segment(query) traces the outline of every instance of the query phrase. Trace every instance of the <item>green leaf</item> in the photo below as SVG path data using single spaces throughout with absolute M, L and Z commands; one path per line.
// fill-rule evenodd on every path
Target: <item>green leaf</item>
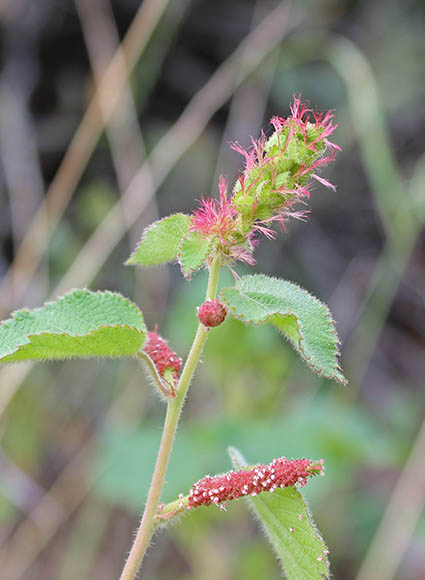
M 313 521 L 307 504 L 301 492 L 294 486 L 282 489 L 277 489 L 273 492 L 264 492 L 256 497 L 246 498 L 258 518 L 267 537 L 272 545 L 277 556 L 280 561 L 285 577 L 289 580 L 321 580 L 330 578 L 329 571 L 328 550 Z M 247 462 L 238 450 L 232 447 L 228 451 L 235 469 L 240 469 L 247 466 Z
M 196 271 L 204 265 L 208 257 L 211 247 L 212 242 L 211 238 L 204 238 L 199 232 L 193 231 L 187 233 L 182 240 L 178 252 L 178 260 L 182 271 L 185 277 L 189 279 L 192 273 Z
M 190 224 L 190 216 L 182 213 L 177 213 L 155 222 L 146 228 L 139 243 L 134 251 L 125 263 L 127 265 L 138 265 L 145 266 L 156 265 L 176 260 L 177 256 L 178 248 L 183 237 L 188 231 Z
M 146 337 L 146 329 L 142 314 L 135 304 L 118 294 L 110 292 L 92 292 L 88 290 L 75 290 L 53 302 L 46 303 L 43 307 L 30 311 L 26 309 L 16 311 L 11 318 L 0 325 L 0 362 L 12 362 L 42 359 L 58 359 L 98 357 L 134 356 L 143 345 Z
M 348 382 L 339 368 L 338 359 L 339 351 L 338 346 L 339 342 L 329 309 L 316 298 L 300 287 L 287 281 L 262 275 L 251 275 L 240 278 L 234 287 L 223 288 L 221 292 L 221 298 L 233 316 L 249 324 L 258 324 L 269 323 L 275 326 L 293 345 L 314 372 L 327 378 L 333 379 L 343 384 Z

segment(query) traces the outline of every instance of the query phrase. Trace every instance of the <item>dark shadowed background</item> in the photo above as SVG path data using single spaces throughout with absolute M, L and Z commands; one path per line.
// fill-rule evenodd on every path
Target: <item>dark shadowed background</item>
M 425 83 L 425 4 L 418 0 L 305 0 L 279 3 L 267 0 L 6 0 L 0 1 L 0 309 L 2 319 L 21 306 L 35 306 L 76 286 L 116 290 L 138 302 L 151 329 L 156 324 L 181 356 L 185 356 L 196 326 L 195 306 L 202 301 L 206 276 L 198 274 L 188 284 L 175 266 L 135 271 L 122 265 L 148 223 L 174 211 L 190 211 L 203 194 L 216 194 L 218 176 L 224 172 L 233 183 L 243 161 L 228 145 L 234 139 L 247 146 L 250 135 L 257 136 L 273 114 L 287 115 L 292 94 L 300 94 L 319 110 L 334 109 L 339 126 L 334 139 L 344 149 L 324 175 L 338 186 L 336 194 L 317 184 L 310 199 L 311 215 L 306 223 L 294 222 L 273 241 L 262 240 L 254 269 L 298 282 L 330 305 L 342 342 L 342 365 L 350 381 L 348 389 L 313 376 L 276 332 L 229 321 L 212 334 L 187 402 L 164 492 L 166 501 L 185 491 L 202 475 L 228 470 L 227 445 L 237 445 L 251 462 L 268 461 L 275 456 L 325 458 L 328 473 L 305 488 L 317 523 L 329 547 L 334 577 L 339 580 L 418 580 L 425 577 L 424 461 L 425 457 L 425 242 L 421 231 L 425 213 Z M 0 372 L 0 580 L 117 579 L 144 504 L 165 411 L 134 361 L 95 361 L 3 367 Z M 279 566 L 243 502 L 234 502 L 225 514 L 213 508 L 197 510 L 156 538 L 146 560 L 145 579 L 248 580 L 280 578 Z

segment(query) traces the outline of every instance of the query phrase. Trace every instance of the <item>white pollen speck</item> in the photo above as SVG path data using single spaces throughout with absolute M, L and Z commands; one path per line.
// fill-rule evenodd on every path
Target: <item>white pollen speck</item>
M 290 533 L 293 533 L 294 532 L 294 528 L 292 527 L 290 527 L 289 530 Z

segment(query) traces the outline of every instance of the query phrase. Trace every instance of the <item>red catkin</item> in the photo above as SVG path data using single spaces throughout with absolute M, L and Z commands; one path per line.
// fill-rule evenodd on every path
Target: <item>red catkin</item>
M 315 461 L 304 459 L 295 459 L 287 460 L 284 456 L 273 460 L 269 465 L 260 464 L 251 469 L 236 471 L 231 471 L 223 475 L 212 476 L 208 475 L 195 483 L 189 493 L 188 510 L 203 505 L 207 506 L 212 504 L 219 505 L 231 500 L 244 496 L 255 496 L 264 491 L 272 492 L 279 488 L 283 488 L 297 485 L 303 487 L 309 478 L 324 472 L 323 460 Z
M 160 376 L 163 377 L 166 370 L 172 370 L 174 379 L 177 380 L 180 371 L 182 360 L 170 347 L 167 341 L 156 332 L 151 331 L 147 333 L 148 339 L 144 347 L 144 351 L 148 354 L 154 363 Z

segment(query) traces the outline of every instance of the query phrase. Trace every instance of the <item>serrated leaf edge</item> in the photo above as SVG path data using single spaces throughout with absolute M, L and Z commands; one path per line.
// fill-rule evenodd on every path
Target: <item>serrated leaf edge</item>
M 280 555 L 277 550 L 260 515 L 256 509 L 251 497 L 244 497 L 245 503 L 247 503 L 250 510 L 256 520 L 258 520 L 266 535 L 278 560 L 281 562 L 281 567 L 286 577 L 286 574 Z M 326 550 L 327 546 L 315 523 L 307 501 L 298 487 L 294 486 L 294 488 L 301 496 L 309 522 L 317 538 L 323 545 Z M 248 467 L 246 460 L 239 450 L 233 446 L 229 446 L 227 450 L 232 462 L 234 468 L 237 469 Z M 327 554 L 323 554 L 327 572 L 327 576 L 321 576 L 325 580 L 329 580 L 330 576 L 330 563 Z M 258 495 L 255 499 L 257 503 L 265 504 L 262 497 Z M 275 515 L 265 506 L 269 513 L 273 516 Z M 276 521 L 280 524 L 279 520 Z
M 184 277 L 188 280 L 190 280 L 192 274 L 200 269 L 205 262 L 209 255 L 211 251 L 213 243 L 213 237 L 210 237 L 208 247 L 204 258 L 199 261 L 196 265 L 186 270 L 182 262 L 182 247 L 185 240 L 188 234 L 193 232 L 189 231 L 182 237 L 177 254 L 177 260 L 182 272 Z
M 0 321 L 0 327 L 5 326 L 16 321 L 16 316 L 22 313 L 36 313 L 37 311 L 44 310 L 51 306 L 57 305 L 61 301 L 74 296 L 78 293 L 86 293 L 94 296 L 97 295 L 103 296 L 108 295 L 119 299 L 130 306 L 133 311 L 139 315 L 143 329 L 139 329 L 132 325 L 128 324 L 124 324 L 102 325 L 85 334 L 76 334 L 60 332 L 48 332 L 32 333 L 26 337 L 48 335 L 74 337 L 86 337 L 102 328 L 124 327 L 133 328 L 146 336 L 147 330 L 142 313 L 135 303 L 126 297 L 117 292 L 113 292 L 108 290 L 102 291 L 92 291 L 88 289 L 84 289 L 77 288 L 70 291 L 54 300 L 46 301 L 42 306 L 32 309 L 24 308 L 13 311 L 8 319 Z M 19 348 L 27 345 L 31 342 L 29 341 L 15 346 L 14 350 L 3 356 L 0 356 L 0 362 L 16 353 Z M 77 358 L 85 358 L 83 355 Z M 20 361 L 10 361 L 13 362 L 22 362 Z M 143 342 L 140 348 L 143 346 Z
M 85 334 L 79 334 L 48 332 L 35 333 L 27 335 L 28 342 L 17 344 L 15 349 L 11 352 L 3 356 L 0 356 L 0 362 L 5 362 L 16 363 L 25 362 L 25 360 L 7 361 L 8 358 L 13 356 L 21 347 L 25 347 L 31 343 L 30 339 L 33 337 L 52 336 L 56 337 L 87 338 L 105 328 L 113 329 L 116 328 L 126 328 L 135 330 L 138 334 L 147 336 L 145 332 L 129 324 L 114 324 L 112 325 L 102 325 Z M 65 356 L 58 358 L 50 359 L 47 358 L 39 360 L 69 360 L 74 358 L 85 359 L 98 357 L 107 358 L 117 358 L 120 356 L 136 356 L 138 352 L 143 346 L 145 341 L 142 342 L 142 343 L 134 353 L 130 355 L 102 355 L 78 354 L 78 356 Z M 38 360 L 36 359 L 27 359 L 30 360 Z
M 286 572 L 284 568 L 284 564 L 281 560 L 281 558 L 267 529 L 255 507 L 254 502 L 251 498 L 248 497 L 243 499 L 245 499 L 254 518 L 258 520 L 269 540 L 271 546 L 281 564 L 282 569 L 286 577 Z M 310 526 L 313 530 L 317 540 L 322 543 L 326 550 L 327 546 L 314 521 L 309 505 L 304 496 L 298 487 L 294 486 L 294 488 L 300 495 L 302 499 Z M 268 508 L 261 496 L 257 496 L 254 501 L 257 503 L 261 503 L 263 507 L 267 510 L 271 517 L 276 520 L 280 527 L 283 527 L 279 520 L 275 517 L 273 512 Z M 320 574 L 324 580 L 328 580 L 330 577 L 330 563 L 327 554 L 322 553 L 323 562 L 326 567 L 327 575 Z
M 335 328 L 336 324 L 328 307 L 315 296 L 297 284 L 293 282 L 275 277 L 267 276 L 263 274 L 253 274 L 240 278 L 234 287 L 226 287 L 221 290 L 220 297 L 226 305 L 230 313 L 236 318 L 246 323 L 256 326 L 262 324 L 267 323 L 271 316 L 277 315 L 286 316 L 294 316 L 300 337 L 298 346 L 303 358 L 311 369 L 319 376 L 333 380 L 345 386 L 348 382 L 344 375 L 338 361 L 339 355 L 338 345 L 341 344 Z M 305 336 L 302 332 L 298 316 L 290 311 L 284 313 L 279 309 L 275 311 L 273 315 L 267 314 L 264 320 L 257 322 L 250 321 L 243 315 L 235 314 L 236 308 L 229 305 L 224 297 L 223 292 L 228 288 L 239 290 L 238 283 L 248 277 L 251 278 L 259 278 L 263 277 L 280 281 L 284 281 L 305 293 L 315 301 L 325 313 L 331 325 L 331 331 L 335 339 L 333 343 L 335 350 L 335 357 L 336 365 L 333 364 L 334 372 L 328 374 L 315 364 L 311 362 L 311 356 L 307 356 L 303 347 L 303 343 L 305 340 Z M 278 329 L 281 335 L 295 348 L 291 340 Z M 249 299 L 258 304 L 255 300 L 245 295 L 243 296 Z M 266 313 L 268 311 L 260 304 Z
M 138 261 L 133 261 L 134 257 L 135 257 L 146 238 L 147 234 L 161 223 L 175 216 L 186 216 L 190 218 L 190 216 L 181 212 L 177 212 L 166 216 L 154 222 L 148 226 L 143 230 L 142 235 L 140 239 L 135 248 L 128 258 L 124 263 L 124 265 L 139 266 L 147 267 L 152 266 L 159 265 L 163 263 L 167 263 L 175 261 L 177 258 L 164 261 L 157 264 L 143 264 Z M 181 240 L 179 244 L 180 246 Z

